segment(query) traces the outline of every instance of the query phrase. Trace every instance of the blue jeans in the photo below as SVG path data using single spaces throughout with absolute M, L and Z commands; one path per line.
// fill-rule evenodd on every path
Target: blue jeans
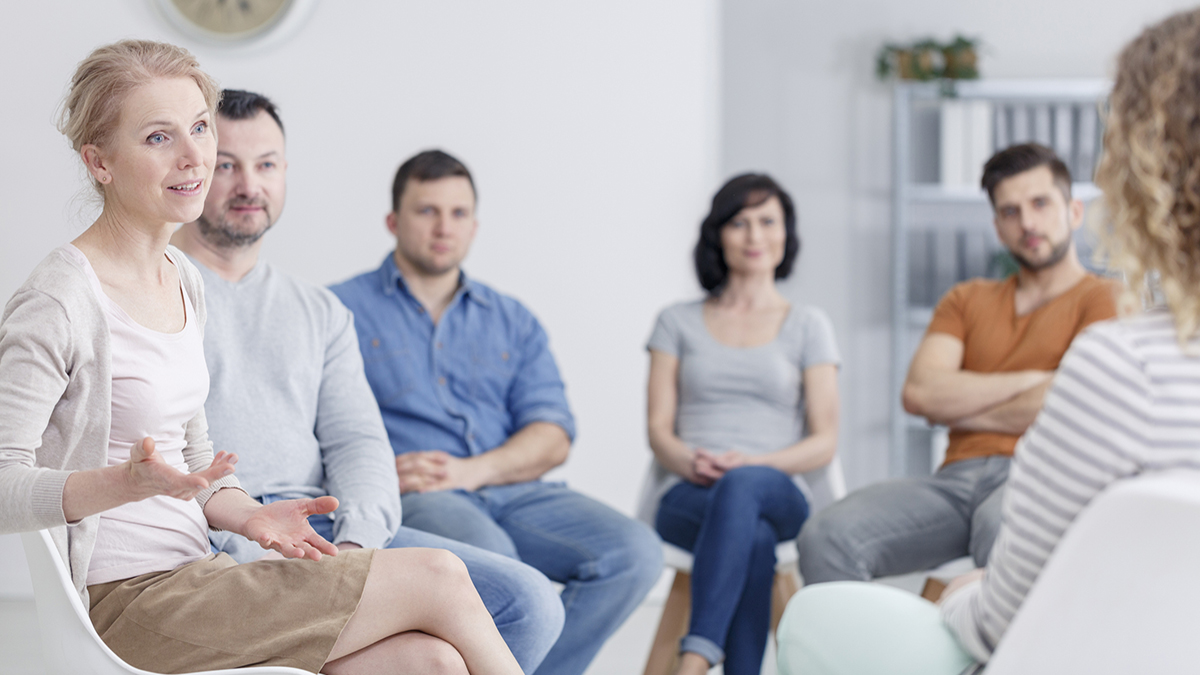
M 778 542 L 794 538 L 810 512 L 807 501 L 788 475 L 771 467 L 749 466 L 731 470 L 709 488 L 682 481 L 663 495 L 656 517 L 656 528 L 664 540 L 694 553 L 691 587 L 692 615 L 688 634 L 682 639 L 681 650 L 696 653 L 714 665 L 723 661 L 726 675 L 759 674 L 770 626 L 770 603 L 776 563 L 775 548 Z
M 648 527 L 560 484 L 534 481 L 503 486 L 490 486 L 471 493 L 460 490 L 402 495 L 404 525 L 454 539 L 527 563 L 563 586 L 561 603 L 566 615 L 562 633 L 536 672 L 545 675 L 581 675 L 609 636 L 623 623 L 662 574 L 661 542 Z
M 475 586 L 507 645 L 525 673 L 532 673 L 542 662 L 558 638 L 563 625 L 564 615 L 562 605 L 546 577 L 527 565 L 473 546 L 402 526 L 387 548 L 440 548 L 452 552 L 465 563 Z M 329 541 L 333 541 L 333 521 L 328 515 L 315 515 L 308 518 L 315 531 Z M 258 499 L 264 503 L 278 501 L 281 497 L 268 495 Z

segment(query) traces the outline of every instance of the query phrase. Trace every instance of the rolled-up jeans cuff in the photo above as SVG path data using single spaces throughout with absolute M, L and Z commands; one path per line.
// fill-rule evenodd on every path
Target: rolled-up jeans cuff
M 722 648 L 710 640 L 701 636 L 688 634 L 681 640 L 681 652 L 691 652 L 703 657 L 712 667 L 724 662 L 725 654 Z

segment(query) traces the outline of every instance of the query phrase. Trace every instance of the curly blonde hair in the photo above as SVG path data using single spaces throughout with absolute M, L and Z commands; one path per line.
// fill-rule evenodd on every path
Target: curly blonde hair
M 185 49 L 166 43 L 143 40 L 123 40 L 96 49 L 79 64 L 62 105 L 57 127 L 68 139 L 77 153 L 86 144 L 102 146 L 110 140 L 117 127 L 122 104 L 129 93 L 138 87 L 158 78 L 188 77 L 195 81 L 214 120 L 221 93 L 215 81 L 201 69 L 195 57 Z M 93 187 L 103 196 L 102 186 L 93 180 Z
M 1105 134 L 1105 154 L 1097 171 L 1096 182 L 1103 191 L 1112 228 L 1103 234 L 1102 246 L 1111 267 L 1125 272 L 1131 292 L 1124 300 L 1125 307 L 1150 302 L 1157 287 L 1173 316 L 1181 345 L 1200 329 L 1200 9 L 1178 13 L 1147 29 L 1120 53 Z

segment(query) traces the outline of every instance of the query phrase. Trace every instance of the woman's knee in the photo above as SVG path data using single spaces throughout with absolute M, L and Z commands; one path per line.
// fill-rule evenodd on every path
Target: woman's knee
M 468 675 L 468 670 L 460 653 L 449 643 L 439 639 L 431 638 L 424 647 L 420 656 L 422 666 L 418 672 L 440 675 Z
M 399 578 L 420 579 L 420 583 L 434 592 L 438 592 L 464 586 L 474 589 L 465 563 L 454 554 L 444 549 L 428 548 L 402 548 L 376 551 L 375 564 L 382 564 L 384 573 L 390 578 Z
M 395 648 L 392 660 L 398 665 L 402 665 L 405 673 L 414 673 L 444 675 L 468 675 L 468 669 L 459 651 L 448 642 L 421 632 L 411 632 L 392 638 Z

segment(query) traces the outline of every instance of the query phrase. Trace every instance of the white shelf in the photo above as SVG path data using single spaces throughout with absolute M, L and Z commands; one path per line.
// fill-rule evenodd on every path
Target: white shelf
M 1072 102 L 1091 103 L 1107 98 L 1113 84 L 1108 79 L 1092 78 L 1047 79 L 997 79 L 963 80 L 953 82 L 954 99 L 980 99 L 1009 102 Z M 902 86 L 909 87 L 914 100 L 938 100 L 946 98 L 942 82 L 906 83 Z
M 910 184 L 907 189 L 908 200 L 915 205 L 935 204 L 940 205 L 949 204 L 989 205 L 986 191 L 981 188 L 961 187 L 949 187 L 938 184 L 922 183 L 920 184 Z M 1072 196 L 1085 202 L 1091 201 L 1101 195 L 1100 191 L 1092 182 L 1074 182 L 1071 189 Z

